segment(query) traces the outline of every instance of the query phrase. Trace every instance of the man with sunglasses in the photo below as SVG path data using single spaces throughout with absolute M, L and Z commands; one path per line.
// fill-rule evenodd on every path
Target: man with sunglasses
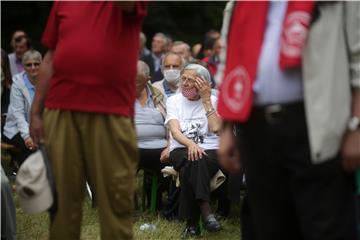
M 27 50 L 31 49 L 31 44 L 29 38 L 28 38 L 26 33 L 22 30 L 16 30 L 13 34 L 12 36 L 11 43 L 10 43 L 12 48 L 14 52 L 8 55 L 9 57 L 10 68 L 12 76 L 23 71 L 24 71 L 24 67 L 22 63 L 22 58 L 24 54 Z
M 25 52 L 23 58 L 23 64 L 26 70 L 14 76 L 10 95 L 10 102 L 4 128 L 2 139 L 5 142 L 14 145 L 20 149 L 20 151 L 17 155 L 17 162 L 20 166 L 32 152 L 35 148 L 33 141 L 29 133 L 29 120 L 31 106 L 34 98 L 36 85 L 38 77 L 40 63 L 42 62 L 42 56 L 38 51 L 30 50 Z

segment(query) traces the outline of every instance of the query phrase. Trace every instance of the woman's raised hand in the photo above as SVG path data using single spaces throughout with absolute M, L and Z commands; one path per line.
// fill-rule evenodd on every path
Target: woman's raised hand
M 198 90 L 200 96 L 203 101 L 205 101 L 210 100 L 211 94 L 211 88 L 210 83 L 206 80 L 199 76 L 197 76 L 195 80 L 195 85 Z

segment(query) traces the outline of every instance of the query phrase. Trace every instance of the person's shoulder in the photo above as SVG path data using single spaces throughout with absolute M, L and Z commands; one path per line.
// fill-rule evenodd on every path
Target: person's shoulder
M 182 99 L 182 94 L 180 93 L 176 93 L 167 98 L 167 103 L 171 102 L 172 103 L 180 103 Z
M 25 83 L 24 83 L 22 75 L 25 72 L 20 72 L 22 73 L 15 74 L 12 79 L 13 83 L 12 81 L 11 89 L 15 89 L 19 91 L 23 91 L 24 88 L 26 88 Z
M 158 88 L 159 90 L 163 90 L 163 85 L 164 79 L 153 83 L 152 82 L 152 86 Z
M 12 78 L 13 82 L 13 86 L 14 84 L 16 85 L 20 85 L 18 84 L 22 85 L 23 81 L 23 74 L 25 73 L 23 70 L 22 72 L 15 74 Z
M 145 55 L 141 57 L 141 60 L 147 63 L 148 62 L 153 60 L 151 52 L 150 54 Z
M 147 86 L 150 90 L 152 94 L 152 97 L 154 101 L 156 104 L 162 101 L 163 101 L 164 97 L 164 95 L 162 91 L 157 87 L 150 83 L 147 83 Z
M 163 95 L 161 91 L 160 87 L 153 84 L 151 84 L 151 86 L 154 90 L 154 91 L 159 93 L 159 94 Z
M 9 60 L 12 59 L 16 58 L 15 57 L 15 53 L 9 53 L 8 56 Z

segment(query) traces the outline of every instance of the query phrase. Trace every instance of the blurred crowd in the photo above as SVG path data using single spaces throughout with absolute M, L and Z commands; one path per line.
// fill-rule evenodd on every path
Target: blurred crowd
M 24 161 L 44 143 L 53 159 L 59 194 L 58 210 L 52 220 L 51 238 L 56 239 L 56 234 L 65 238 L 78 237 L 80 233 L 75 228 L 62 233 L 68 215 L 76 208 L 75 227 L 81 221 L 81 201 L 72 202 L 73 198 L 82 201 L 82 195 L 77 196 L 76 190 L 88 184 L 94 206 L 99 206 L 103 239 L 120 234 L 122 239 L 131 239 L 132 232 L 110 224 L 116 215 L 125 223 L 127 213 L 115 208 L 111 204 L 120 204 L 131 212 L 133 201 L 137 209 L 151 209 L 170 221 L 185 221 L 186 225 L 181 238 L 197 237 L 201 233 L 200 224 L 210 233 L 223 230 L 222 221 L 230 215 L 232 205 L 241 200 L 241 240 L 270 239 L 356 239 L 359 216 L 354 173 L 360 165 L 360 92 L 360 53 L 359 4 L 355 2 L 312 3 L 275 1 L 256 4 L 249 2 L 227 3 L 221 32 L 210 28 L 198 43 L 191 45 L 182 39 L 174 39 L 170 33 L 159 32 L 147 37 L 143 32 L 122 30 L 132 36 L 113 55 L 135 49 L 134 58 L 119 54 L 122 65 L 110 64 L 99 67 L 100 61 L 111 62 L 103 52 L 89 51 L 89 57 L 83 62 L 95 61 L 92 71 L 107 72 L 100 76 L 135 76 L 134 81 L 122 80 L 123 88 L 107 79 L 106 88 L 87 72 L 83 74 L 83 92 L 72 92 L 75 101 L 88 106 L 76 105 L 66 106 L 68 93 L 61 94 L 60 90 L 75 91 L 80 84 L 71 78 L 79 75 L 74 69 L 82 70 L 74 59 L 68 59 L 74 66 L 62 66 L 57 57 L 70 49 L 58 44 L 56 12 L 68 10 L 63 6 L 54 7 L 42 41 L 50 50 L 44 57 L 32 47 L 29 34 L 22 30 L 15 30 L 11 38 L 12 53 L 1 52 L 1 128 L 2 146 L 10 146 L 11 164 L 7 176 L 14 177 Z M 2 236 L 15 236 L 15 214 L 9 182 L 2 171 L 2 214 L 6 215 L 6 222 L 2 222 Z M 67 153 L 82 159 L 67 176 L 61 157 L 65 158 Z M 120 101 L 128 103 L 129 108 L 117 108 L 110 87 L 135 98 L 125 97 Z M 133 161 L 137 177 L 142 172 L 142 190 L 132 191 L 132 167 Z M 81 175 L 73 190 L 68 190 L 65 177 L 75 173 Z M 45 139 L 37 121 L 45 110 Z M 112 170 L 112 166 L 117 169 L 130 168 L 124 174 L 119 170 L 105 178 L 99 177 Z M 133 10 L 121 5 L 121 11 L 135 11 L 137 17 L 144 17 L 138 11 L 139 1 Z M 132 16 L 127 16 L 126 21 L 142 24 Z M 118 194 L 127 194 L 128 198 L 118 200 Z M 120 166 L 116 160 L 119 156 L 126 165 Z M 101 191 L 103 185 L 109 185 L 108 190 Z M 132 141 L 132 125 L 136 140 Z M 45 109 L 43 103 L 49 90 Z M 98 105 L 92 105 L 94 95 Z M 112 119 L 118 114 L 125 118 Z M 34 98 L 38 101 L 32 110 Z M 119 146 L 111 148 L 116 142 Z M 59 99 L 65 102 L 62 106 Z
M 169 114 L 167 99 L 180 93 L 180 82 L 188 71 L 190 82 L 182 81 L 190 89 L 194 88 L 193 80 L 199 77 L 206 88 L 206 99 L 211 101 L 208 112 L 216 118 L 217 86 L 214 77 L 216 73 L 221 48 L 220 33 L 215 30 L 209 30 L 205 35 L 202 43 L 197 43 L 191 48 L 189 44 L 180 40 L 174 41 L 170 35 L 165 33 L 156 33 L 152 38 L 150 51 L 146 46 L 147 39 L 144 33 L 140 32 L 139 61 L 137 65 L 135 115 L 134 119 L 137 132 L 137 139 L 140 156 L 138 171 L 143 170 L 145 198 L 144 206 L 139 205 L 140 201 L 135 202 L 137 208 L 150 208 L 151 202 L 151 191 L 152 177 L 156 176 L 159 181 L 156 192 L 156 211 L 160 212 L 163 217 L 169 220 L 184 220 L 189 218 L 191 225 L 197 225 L 200 214 L 189 205 L 196 202 L 191 193 L 180 193 L 179 179 L 184 177 L 179 175 L 181 168 L 188 164 L 180 159 L 174 170 L 174 162 L 170 161 L 170 151 L 176 148 L 183 148 L 182 144 L 171 145 L 171 132 L 166 125 Z M 42 56 L 37 50 L 33 49 L 27 33 L 22 30 L 17 30 L 12 33 L 11 44 L 13 52 L 8 54 L 2 49 L 2 111 L 1 132 L 2 140 L 3 146 L 15 146 L 8 151 L 11 156 L 10 168 L 7 174 L 11 180 L 15 178 L 18 170 L 29 155 L 38 149 L 32 140 L 29 127 L 31 106 L 35 95 L 36 87 Z M 216 150 L 218 146 L 218 136 L 213 134 L 210 138 L 211 145 L 205 144 L 203 150 L 194 151 L 194 160 L 203 157 L 209 158 L 211 165 L 198 166 L 196 170 L 203 179 L 194 178 L 192 182 L 202 184 L 198 186 L 185 186 L 181 188 L 198 189 L 207 201 L 201 204 L 203 216 L 210 231 L 218 231 L 222 228 L 216 219 L 225 218 L 229 215 L 232 197 L 234 202 L 240 202 L 240 186 L 235 181 L 232 185 L 232 195 L 228 194 L 228 174 L 220 168 L 216 155 Z M 185 135 L 193 139 L 195 143 L 203 143 L 208 141 L 204 135 L 207 131 L 202 122 L 188 122 Z M 199 106 L 188 106 L 184 103 L 179 105 L 183 110 L 184 114 L 188 111 L 201 116 L 204 109 L 199 101 Z M 210 208 L 210 197 L 219 202 L 216 214 Z M 183 215 L 179 215 L 179 205 L 190 213 Z M 215 126 L 217 135 L 220 128 L 220 120 L 216 119 Z M 237 181 L 242 182 L 242 175 L 232 177 Z M 207 184 L 214 177 L 211 191 Z M 197 234 L 199 229 L 189 229 Z M 176 99 L 170 106 L 176 107 Z M 183 119 L 186 115 L 177 117 L 178 120 Z M 204 172 L 208 170 L 212 171 L 210 175 Z M 174 109 L 174 115 L 179 109 Z M 220 183 L 215 182 L 220 178 Z M 139 198 L 137 193 L 135 199 Z

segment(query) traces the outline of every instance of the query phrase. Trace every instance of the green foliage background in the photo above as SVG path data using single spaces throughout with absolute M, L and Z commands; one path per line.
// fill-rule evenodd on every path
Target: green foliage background
M 147 44 L 149 48 L 151 40 L 154 33 L 159 32 L 163 32 L 172 36 L 174 40 L 182 40 L 187 42 L 191 45 L 198 42 L 202 42 L 205 32 L 211 29 L 215 29 L 220 30 L 222 22 L 223 10 L 225 6 L 226 2 L 222 1 L 150 1 L 149 5 L 148 14 L 144 21 L 143 30 L 148 39 Z M 8 52 L 11 50 L 9 44 L 12 32 L 17 29 L 24 29 L 30 36 L 33 42 L 34 48 L 44 52 L 45 50 L 40 43 L 41 36 L 46 24 L 46 21 L 53 2 L 41 1 L 1 1 L 1 47 Z

